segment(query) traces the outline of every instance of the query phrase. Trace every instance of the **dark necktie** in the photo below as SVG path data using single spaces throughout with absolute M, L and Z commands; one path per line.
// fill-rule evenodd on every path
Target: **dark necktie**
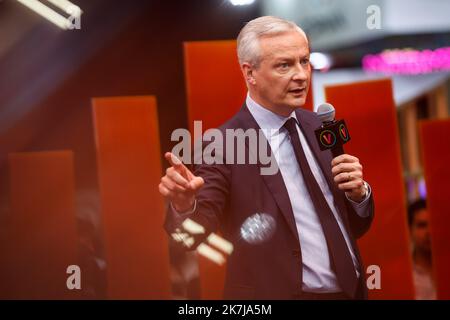
M 300 141 L 298 132 L 296 127 L 297 123 L 296 119 L 290 118 L 283 126 L 288 130 L 295 153 L 298 162 L 306 185 L 323 229 L 332 263 L 339 284 L 342 290 L 351 297 L 354 297 L 357 286 L 357 276 L 351 256 L 343 235 L 339 226 L 310 168 L 308 163 Z

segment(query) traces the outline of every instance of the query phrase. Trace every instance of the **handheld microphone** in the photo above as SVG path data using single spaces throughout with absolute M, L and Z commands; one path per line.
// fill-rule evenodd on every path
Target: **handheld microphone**
M 335 120 L 335 110 L 333 106 L 328 103 L 324 103 L 319 106 L 317 112 L 318 117 L 322 122 L 322 126 L 315 130 L 316 137 L 321 151 L 331 149 L 333 157 L 339 156 L 344 153 L 343 145 L 350 140 L 350 136 L 346 125 L 344 120 Z

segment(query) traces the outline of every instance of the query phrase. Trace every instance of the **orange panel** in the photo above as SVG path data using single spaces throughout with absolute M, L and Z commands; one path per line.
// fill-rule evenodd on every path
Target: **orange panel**
M 337 119 L 345 119 L 352 139 L 345 147 L 347 153 L 357 156 L 364 167 L 364 179 L 369 182 L 374 194 L 375 204 L 375 218 L 370 230 L 359 242 L 361 251 L 365 265 L 378 265 L 381 270 L 381 290 L 369 290 L 369 297 L 373 299 L 414 299 L 414 293 L 412 274 L 412 263 L 409 250 L 409 237 L 407 223 L 406 202 L 403 178 L 403 169 L 401 163 L 396 112 L 392 91 L 392 85 L 389 79 L 341 85 L 330 86 L 325 89 L 327 101 L 335 106 Z
M 226 269 L 226 265 L 220 266 L 213 262 L 202 256 L 198 255 L 200 277 L 201 299 L 208 300 L 219 300 L 223 299 L 225 277 Z
M 237 112 L 245 100 L 247 89 L 240 70 L 236 54 L 236 41 L 218 41 L 188 42 L 184 43 L 184 50 L 188 106 L 188 122 L 191 133 L 193 133 L 193 122 L 201 119 L 203 131 L 220 126 Z M 199 256 L 201 295 L 203 299 L 221 299 L 223 295 L 225 272 L 225 267 L 221 267 Z
M 449 166 L 450 160 L 450 120 L 437 120 L 433 121 L 420 122 L 420 133 L 422 145 L 422 153 L 424 168 L 430 217 L 430 225 L 433 259 L 433 264 L 436 275 L 437 287 L 437 295 L 439 299 L 450 299 L 450 251 L 449 247 L 450 239 L 450 219 L 449 215 L 450 211 L 450 170 Z
M 9 155 L 10 174 L 11 220 L 8 248 L 9 263 L 8 268 L 11 294 L 11 298 L 20 299 L 67 299 L 79 297 L 79 290 L 69 290 L 66 285 L 67 278 L 71 275 L 66 273 L 68 265 L 78 265 L 77 254 L 77 234 L 74 201 L 74 186 L 73 155 L 71 151 L 14 153 Z M 83 278 L 83 270 L 81 270 L 81 281 Z
M 99 177 L 107 267 L 108 297 L 114 299 L 165 299 L 170 297 L 169 261 L 167 237 L 163 229 L 164 203 L 158 191 L 161 174 L 161 157 L 156 99 L 151 96 L 133 97 L 93 98 L 93 106 Z
M 203 130 L 218 127 L 237 112 L 245 100 L 247 89 L 241 73 L 236 54 L 236 40 L 224 41 L 184 42 L 184 52 L 188 105 L 188 122 L 192 133 L 193 131 L 193 120 L 203 120 Z
M 245 101 L 247 90 L 237 59 L 236 46 L 236 40 L 227 40 L 223 41 L 184 42 L 184 58 L 185 62 L 188 108 L 188 121 L 190 130 L 193 134 L 193 122 L 201 119 L 203 131 L 212 128 L 216 128 L 232 117 L 240 108 Z M 200 268 L 202 297 L 206 299 L 216 299 L 222 297 L 224 280 L 224 268 L 216 266 L 208 261 L 200 259 Z M 312 88 L 311 86 L 305 107 L 312 111 Z

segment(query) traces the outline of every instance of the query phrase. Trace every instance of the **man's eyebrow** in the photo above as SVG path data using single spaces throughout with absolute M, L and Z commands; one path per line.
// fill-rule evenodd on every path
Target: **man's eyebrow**
M 275 61 L 279 62 L 277 61 L 290 60 L 295 60 L 291 57 L 287 56 L 278 56 L 280 57 L 276 57 L 275 60 Z
M 296 59 L 290 56 L 278 56 L 280 57 L 276 57 L 274 60 L 277 62 L 285 60 L 290 61 L 290 60 L 294 60 Z M 301 59 L 309 58 L 310 57 L 310 53 L 307 54 L 303 55 L 300 56 Z

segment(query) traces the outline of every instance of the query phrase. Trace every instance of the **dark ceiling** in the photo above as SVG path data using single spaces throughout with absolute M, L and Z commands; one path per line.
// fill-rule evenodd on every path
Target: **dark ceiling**
M 94 175 L 95 159 L 90 103 L 92 97 L 103 96 L 151 94 L 157 96 L 161 141 L 161 145 L 164 150 L 168 148 L 167 139 L 174 128 L 186 126 L 186 101 L 182 45 L 183 41 L 234 39 L 244 23 L 260 15 L 259 6 L 233 7 L 228 0 L 192 0 L 186 1 L 164 0 L 71 0 L 83 10 L 80 30 L 63 31 L 14 0 L 0 0 L 0 170 L 2 169 L 8 154 L 12 152 L 64 149 L 75 150 L 77 174 L 90 176 L 79 178 L 89 182 Z

